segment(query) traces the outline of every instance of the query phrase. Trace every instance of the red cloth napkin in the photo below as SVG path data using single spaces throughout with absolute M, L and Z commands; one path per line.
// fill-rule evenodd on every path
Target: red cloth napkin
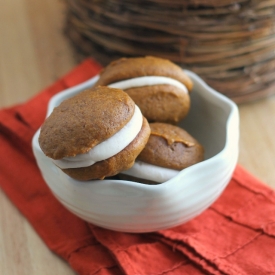
M 198 217 L 183 225 L 170 229 L 148 234 L 134 234 L 115 232 L 97 227 L 81 220 L 66 210 L 54 197 L 42 179 L 31 150 L 31 138 L 44 120 L 48 101 L 51 96 L 64 89 L 75 85 L 97 74 L 101 66 L 89 58 L 67 75 L 26 103 L 9 108 L 0 110 L 0 185 L 9 198 L 29 221 L 50 249 L 67 261 L 75 271 L 82 275 L 103 274 L 155 275 L 184 274 L 231 274 L 235 275 L 248 274 L 275 274 L 275 198 L 274 191 L 250 175 L 238 165 L 231 181 L 221 197 L 208 209 Z

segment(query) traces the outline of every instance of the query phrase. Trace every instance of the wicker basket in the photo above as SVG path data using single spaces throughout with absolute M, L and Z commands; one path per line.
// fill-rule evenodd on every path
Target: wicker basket
M 238 103 L 258 99 L 275 93 L 275 0 L 235 0 L 149 0 L 137 1 L 123 0 L 66 0 L 68 8 L 66 27 L 66 34 L 82 57 L 91 55 L 104 65 L 115 59 L 124 56 L 132 56 L 153 55 L 167 58 L 198 74 L 210 85 Z

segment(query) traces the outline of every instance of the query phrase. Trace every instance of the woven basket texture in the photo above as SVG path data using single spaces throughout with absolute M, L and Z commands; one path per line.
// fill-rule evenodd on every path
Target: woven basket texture
M 65 27 L 65 34 L 73 44 L 78 54 L 81 58 L 92 56 L 104 65 L 118 58 L 122 57 L 152 55 L 169 59 L 185 68 L 193 71 L 203 78 L 210 86 L 239 103 L 260 99 L 275 93 L 275 0 L 184 0 L 123 0 L 66 0 L 67 6 L 67 13 Z

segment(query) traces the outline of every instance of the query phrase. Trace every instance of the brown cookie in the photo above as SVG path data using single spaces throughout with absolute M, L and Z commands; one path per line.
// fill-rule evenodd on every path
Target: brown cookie
M 182 128 L 170 124 L 162 123 L 150 123 L 151 133 L 150 137 L 145 147 L 140 154 L 131 168 L 119 174 L 119 178 L 147 184 L 158 184 L 169 180 L 178 174 L 180 170 L 184 169 L 203 160 L 204 150 L 202 145 Z
M 190 108 L 190 98 L 187 93 L 183 94 L 179 88 L 168 85 L 156 85 L 154 86 L 150 86 L 137 88 L 133 88 L 126 90 L 129 95 L 141 109 L 143 114 L 148 120 L 152 121 L 169 122 L 173 124 L 177 123 L 178 121 L 186 116 Z M 146 96 L 143 95 L 146 94 Z
M 187 88 L 185 93 L 180 87 L 169 84 L 157 84 L 152 86 L 132 87 L 125 90 L 133 99 L 140 108 L 144 116 L 150 121 L 154 121 L 176 123 L 186 116 L 190 107 L 190 99 L 188 91 L 191 91 L 193 84 L 191 80 L 180 67 L 168 60 L 160 58 L 148 56 L 149 57 L 127 58 L 123 58 L 111 63 L 100 72 L 100 77 L 96 85 L 111 85 L 117 82 L 145 76 L 160 76 L 176 80 L 182 84 Z
M 151 123 L 150 126 L 151 130 L 151 134 L 149 139 L 145 147 L 140 154 L 137 159 L 143 162 L 163 167 L 177 170 L 181 170 L 187 167 L 199 162 L 203 160 L 204 151 L 203 147 L 199 142 L 183 129 L 179 127 L 173 125 L 162 123 Z
M 55 160 L 62 160 L 69 157 L 81 156 L 102 142 L 105 141 L 121 130 L 132 118 L 135 111 L 135 104 L 131 98 L 122 90 L 105 87 L 96 87 L 82 92 L 75 96 L 64 101 L 57 107 L 53 111 L 42 126 L 39 138 L 39 143 L 41 148 L 45 155 Z M 62 167 L 63 171 L 72 177 L 79 180 L 100 179 L 117 174 L 121 170 L 128 168 L 133 164 L 136 157 L 144 147 L 150 135 L 150 128 L 145 118 L 141 116 L 143 123 L 141 129 L 132 142 L 126 146 L 123 150 L 106 160 L 99 161 L 94 164 L 87 167 L 72 168 Z

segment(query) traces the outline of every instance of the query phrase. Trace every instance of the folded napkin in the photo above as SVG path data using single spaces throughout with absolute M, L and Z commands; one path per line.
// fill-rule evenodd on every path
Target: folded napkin
M 86 223 L 69 212 L 56 200 L 42 179 L 31 149 L 31 138 L 44 120 L 48 101 L 55 94 L 62 90 L 80 83 L 97 74 L 101 66 L 91 59 L 87 59 L 67 75 L 26 103 L 9 108 L 0 110 L 0 185 L 9 198 L 29 221 L 49 248 L 68 262 L 77 273 L 82 275 L 103 274 L 155 275 L 184 274 L 231 274 L 235 275 L 250 274 L 275 274 L 275 195 L 273 190 L 266 186 L 250 175 L 241 167 L 237 166 L 231 181 L 221 197 L 209 208 L 199 216 L 183 225 L 170 229 L 148 234 L 135 234 L 116 232 L 108 230 Z

